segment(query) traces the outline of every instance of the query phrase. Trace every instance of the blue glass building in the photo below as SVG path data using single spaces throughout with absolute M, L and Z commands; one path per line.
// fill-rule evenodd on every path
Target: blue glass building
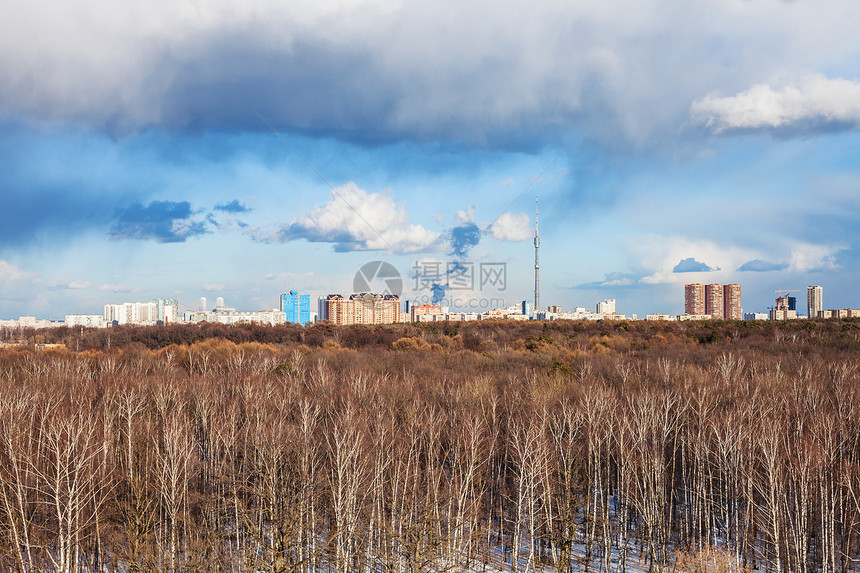
M 303 325 L 310 322 L 310 295 L 305 294 L 301 295 L 296 291 L 291 291 L 287 294 L 281 294 L 280 311 L 285 312 L 287 322 L 297 323 Z
M 521 311 L 523 315 L 528 316 L 532 316 L 533 307 L 532 306 L 532 302 L 530 301 L 522 301 L 521 306 Z

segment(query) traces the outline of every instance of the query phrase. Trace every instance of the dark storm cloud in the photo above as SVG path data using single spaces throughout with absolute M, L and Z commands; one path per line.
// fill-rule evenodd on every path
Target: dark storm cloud
M 146 137 L 128 138 L 122 142 L 113 141 L 100 134 L 69 128 L 57 128 L 48 133 L 29 133 L 22 122 L 0 122 L 0 250 L 32 245 L 59 246 L 67 244 L 69 239 L 89 233 L 102 236 L 107 233 L 119 238 L 150 238 L 163 241 L 176 241 L 200 232 L 202 225 L 189 218 L 190 205 L 171 202 L 144 207 L 150 192 L 140 189 L 166 185 L 162 175 L 148 162 L 152 154 L 152 144 Z M 141 165 L 138 161 L 141 157 L 147 158 Z
M 692 257 L 688 257 L 690 258 L 682 259 L 673 269 L 673 273 L 707 272 L 717 271 L 721 269 L 709 266 L 705 263 L 698 261 Z
M 221 211 L 234 214 L 239 213 L 246 213 L 252 210 L 238 201 L 239 200 L 234 199 L 233 201 L 223 204 L 216 205 L 213 209 L 216 211 Z
M 391 125 L 393 98 L 391 79 L 386 77 L 371 57 L 354 48 L 338 49 L 327 42 L 299 41 L 286 54 L 248 38 L 231 38 L 236 41 L 220 42 L 208 47 L 206 59 L 169 61 L 164 64 L 176 69 L 176 79 L 161 96 L 165 112 L 158 121 L 168 127 L 196 131 L 211 129 L 247 130 L 265 132 L 271 129 L 314 136 L 331 137 L 371 145 L 396 139 Z
M 754 259 L 746 262 L 736 270 L 740 272 L 765 272 L 785 270 L 789 268 L 789 264 L 785 262 L 781 263 L 777 263 L 758 259 Z
M 192 220 L 192 211 L 190 202 L 154 201 L 145 206 L 140 203 L 135 203 L 128 207 L 117 212 L 114 225 L 110 232 L 111 236 L 116 239 L 154 240 L 162 243 L 183 242 L 189 237 L 200 235 L 207 233 L 207 226 L 202 222 Z
M 309 242 L 331 243 L 335 252 L 346 252 L 368 250 L 367 241 L 364 237 L 358 236 L 345 229 L 336 231 L 322 229 L 314 225 L 309 225 L 299 222 L 294 222 L 289 224 L 282 226 L 272 238 L 268 238 L 263 242 L 286 242 L 303 239 Z
M 278 129 L 372 144 L 396 141 L 460 141 L 483 148 L 537 148 L 563 140 L 575 129 L 615 146 L 626 143 L 654 145 L 654 130 L 673 133 L 689 119 L 689 104 L 727 77 L 758 77 L 753 69 L 793 55 L 776 53 L 767 43 L 755 59 L 741 49 L 748 30 L 718 26 L 696 6 L 664 1 L 646 5 L 629 0 L 599 6 L 545 1 L 498 6 L 490 2 L 455 4 L 394 4 L 363 1 L 337 6 L 279 2 L 252 7 L 215 2 L 199 22 L 177 16 L 174 2 L 148 2 L 145 19 L 110 8 L 95 12 L 84 0 L 72 0 L 56 11 L 26 2 L 0 25 L 0 109 L 39 119 L 79 122 L 121 134 L 154 126 L 188 130 L 268 130 L 259 115 Z M 760 14 L 755 6 L 747 8 L 750 21 L 768 23 L 777 17 Z M 618 28 L 617 13 L 627 13 L 639 26 Z M 104 15 L 86 19 L 72 17 L 80 10 Z M 722 37 L 718 58 L 714 58 L 714 39 Z

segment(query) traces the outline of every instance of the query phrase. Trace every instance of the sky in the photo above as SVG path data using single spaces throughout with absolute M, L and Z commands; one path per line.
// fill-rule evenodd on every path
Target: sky
M 825 308 L 860 308 L 860 47 L 854 3 L 841 0 L 686 0 L 401 2 L 385 0 L 291 1 L 160 1 L 132 4 L 98 0 L 10 2 L 4 2 L 0 24 L 0 319 L 28 315 L 61 320 L 66 314 L 102 314 L 104 304 L 175 298 L 183 309 L 195 309 L 201 296 L 244 310 L 275 309 L 280 293 L 294 290 L 316 296 L 354 292 L 357 273 L 381 291 L 391 278 L 358 272 L 368 263 L 388 261 L 402 277 L 403 297 L 422 303 L 437 298 L 456 310 L 481 310 L 533 298 L 535 198 L 539 201 L 541 304 L 593 308 L 597 301 L 614 297 L 620 314 L 683 313 L 683 283 L 740 283 L 745 312 L 766 311 L 779 289 L 796 291 L 803 314 L 806 285 L 822 285 Z

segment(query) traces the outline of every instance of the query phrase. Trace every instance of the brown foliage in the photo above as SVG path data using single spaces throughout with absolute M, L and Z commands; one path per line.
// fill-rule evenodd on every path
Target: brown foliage
M 341 329 L 321 324 L 300 332 L 257 329 L 181 328 L 160 333 L 114 330 L 111 345 L 74 352 L 0 351 L 0 564 L 10 570 L 364 570 L 382 571 L 468 569 L 483 563 L 505 570 L 616 567 L 613 561 L 686 571 L 739 571 L 744 567 L 798 571 L 843 569 L 857 559 L 860 516 L 860 343 L 852 321 L 775 325 L 717 322 L 693 325 L 634 323 L 487 323 L 440 324 Z

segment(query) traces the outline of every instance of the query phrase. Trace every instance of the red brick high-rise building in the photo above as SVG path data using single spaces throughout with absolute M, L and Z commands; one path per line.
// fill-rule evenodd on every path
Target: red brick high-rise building
M 723 286 L 723 317 L 727 320 L 742 320 L 741 286 L 738 284 L 729 284 Z
M 704 285 L 697 283 L 685 285 L 685 315 L 710 315 L 713 319 L 742 320 L 741 286 L 737 284 L 720 285 L 716 284 Z
M 723 317 L 724 302 L 723 297 L 723 287 L 719 284 L 710 284 L 705 286 L 705 309 L 704 314 L 708 314 L 715 319 L 722 319 Z
M 685 292 L 685 314 L 690 315 L 700 315 L 705 314 L 705 289 L 704 285 L 697 283 L 693 284 L 689 284 L 684 286 Z

